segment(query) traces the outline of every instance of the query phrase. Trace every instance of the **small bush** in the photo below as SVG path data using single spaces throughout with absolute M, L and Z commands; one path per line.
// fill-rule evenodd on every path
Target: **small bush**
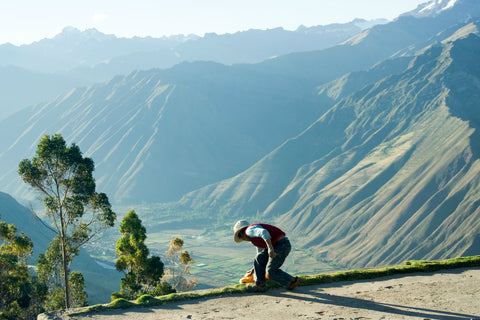
M 99 312 L 104 311 L 108 309 L 105 305 L 99 304 L 95 305 L 93 305 L 86 308 L 82 309 L 79 311 L 75 311 L 68 314 L 73 316 L 78 314 L 78 315 L 82 314 Z
M 128 300 L 128 297 L 124 294 L 121 292 L 113 292 L 111 295 L 111 300 L 113 301 L 119 299 L 123 299 Z
M 123 298 L 118 298 L 120 299 L 117 299 L 108 304 L 107 307 L 113 309 L 125 309 L 136 305 L 134 303 Z
M 162 301 L 148 294 L 146 294 L 141 296 L 136 300 L 136 304 L 141 305 L 147 306 L 151 306 L 158 305 L 162 303 Z
M 149 294 L 153 296 L 160 296 L 167 295 L 172 293 L 176 293 L 176 290 L 172 288 L 172 287 L 168 282 L 164 281 L 160 283 L 154 288 L 154 289 L 147 292 Z

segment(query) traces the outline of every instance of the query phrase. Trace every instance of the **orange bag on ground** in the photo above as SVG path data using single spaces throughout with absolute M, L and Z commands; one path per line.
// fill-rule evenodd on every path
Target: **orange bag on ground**
M 247 271 L 245 275 L 239 280 L 239 283 L 251 283 L 255 282 L 254 277 L 254 269 Z M 266 279 L 269 280 L 268 274 L 267 276 L 266 274 Z

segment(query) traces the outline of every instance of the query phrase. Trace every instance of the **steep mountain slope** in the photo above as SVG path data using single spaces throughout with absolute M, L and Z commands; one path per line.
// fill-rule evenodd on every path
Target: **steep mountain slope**
M 445 10 L 440 16 L 432 18 L 403 17 L 391 23 L 375 27 L 341 45 L 320 51 L 286 55 L 257 64 L 225 66 L 213 63 L 183 63 L 165 71 L 156 70 L 137 72 L 86 88 L 79 88 L 51 102 L 26 109 L 0 123 L 0 133 L 4 138 L 0 143 L 0 166 L 3 170 L 0 179 L 3 190 L 17 196 L 25 196 L 25 188 L 16 175 L 16 167 L 21 159 L 32 156 L 35 144 L 43 133 L 61 132 L 68 140 L 80 144 L 81 149 L 96 161 L 96 175 L 100 190 L 107 192 L 115 203 L 172 201 L 197 188 L 232 176 L 244 170 L 289 138 L 299 133 L 315 120 L 340 97 L 316 95 L 315 88 L 347 73 L 364 70 L 405 48 L 420 43 L 424 43 L 446 29 L 453 29 L 445 35 L 451 37 L 454 28 L 464 28 L 469 22 L 461 24 Z M 360 80 L 356 85 L 346 91 L 358 89 L 362 84 Z M 365 84 L 381 76 L 381 70 L 377 70 L 378 75 L 369 80 Z
M 70 90 L 73 88 L 87 83 L 78 79 L 60 75 L 56 75 L 29 71 L 22 68 L 10 66 L 0 67 L 0 120 L 2 120 L 24 107 L 42 102 L 51 100 L 61 93 Z
M 385 60 L 377 64 L 368 70 L 364 71 L 351 72 L 337 79 L 318 87 L 318 92 L 319 100 L 328 105 L 332 106 L 341 99 L 346 97 L 355 92 L 370 84 L 372 84 L 388 76 L 400 73 L 406 70 L 411 60 L 411 56 L 399 58 Z
M 26 208 L 20 204 L 8 194 L 0 192 L 0 221 L 4 221 L 17 227 L 19 232 L 23 232 L 32 239 L 34 245 L 33 250 L 33 255 L 28 262 L 31 265 L 35 265 L 39 254 L 44 252 L 55 234 L 43 221 Z M 102 303 L 110 301 L 110 296 L 112 292 L 119 290 L 121 274 L 113 270 L 109 270 L 105 269 L 100 266 L 82 250 L 79 256 L 74 259 L 71 269 L 79 271 L 85 276 L 86 288 L 89 304 Z
M 379 20 L 373 21 L 355 20 L 349 23 L 310 27 L 300 27 L 295 31 L 290 31 L 279 28 L 271 30 L 251 30 L 223 35 L 209 34 L 204 37 L 191 35 L 187 36 L 182 35 L 158 38 L 118 38 L 113 35 L 104 34 L 95 29 L 81 31 L 72 27 L 67 27 L 59 34 L 51 39 L 44 39 L 28 45 L 16 46 L 9 44 L 0 45 L 0 120 L 27 106 L 52 100 L 57 96 L 76 87 L 106 81 L 114 76 L 126 74 L 135 70 L 147 70 L 153 68 L 168 68 L 181 62 L 202 60 L 219 62 L 228 64 L 239 63 L 252 63 L 283 54 L 308 50 L 320 50 L 337 44 L 369 27 L 386 21 Z
M 32 239 L 34 243 L 33 252 L 33 256 L 29 264 L 35 264 L 39 254 L 44 253 L 46 248 L 54 236 L 54 232 L 29 210 L 20 204 L 8 194 L 0 192 L 0 220 L 14 225 L 18 228 L 19 232 L 23 232 Z
M 317 163 L 302 167 L 309 172 L 296 177 L 286 189 L 286 199 L 297 192 L 303 194 L 281 219 L 285 222 L 293 223 L 295 231 L 317 236 L 308 236 L 304 246 L 318 246 L 323 255 L 349 265 L 372 265 L 396 262 L 407 259 L 423 258 L 432 259 L 467 254 L 478 254 L 479 214 L 478 198 L 479 192 L 479 173 L 478 132 L 480 123 L 478 99 L 480 71 L 478 61 L 480 42 L 478 37 L 472 36 L 447 46 L 443 49 L 433 48 L 415 60 L 410 70 L 398 79 L 387 79 L 338 106 L 354 111 L 356 120 L 345 129 L 343 149 L 338 156 L 329 158 L 326 164 Z M 266 210 L 267 215 L 281 209 L 285 202 L 279 199 Z M 325 174 L 332 163 L 342 164 L 341 173 Z
M 479 130 L 480 54 L 480 39 L 476 34 L 442 46 L 435 46 L 413 59 L 405 72 L 387 77 L 352 94 L 342 100 L 300 135 L 288 141 L 243 173 L 185 196 L 180 203 L 185 206 L 233 217 L 254 216 L 259 212 L 269 219 L 278 218 L 280 224 L 298 239 L 297 244 L 311 251 L 316 257 L 335 261 L 347 266 L 369 266 L 400 262 L 407 259 L 440 258 L 479 253 L 480 212 L 478 196 L 480 192 Z
M 428 45 L 445 39 L 467 25 L 473 20 L 477 20 L 480 16 L 480 6 L 477 0 L 459 0 L 455 5 L 444 9 L 436 15 L 419 18 L 409 15 L 401 16 L 392 22 L 384 25 L 377 25 L 351 38 L 340 45 L 318 51 L 290 54 L 266 61 L 255 68 L 274 74 L 279 77 L 299 76 L 299 81 L 313 81 L 320 85 L 351 72 L 366 70 L 380 61 L 399 55 L 412 54 Z
M 309 125 L 311 119 L 319 116 L 322 111 L 313 101 L 313 85 L 303 87 L 292 79 L 274 79 L 266 75 L 253 73 L 241 66 L 229 67 L 212 63 L 185 63 L 166 71 L 156 70 L 132 73 L 124 77 L 117 77 L 108 82 L 86 88 L 79 88 L 49 103 L 22 110 L 2 123 L 0 131 L 4 138 L 0 143 L 0 160 L 5 170 L 0 177 L 2 188 L 16 193 L 23 188 L 16 172 L 19 161 L 34 154 L 35 144 L 43 133 L 61 132 L 68 141 L 77 143 L 85 154 L 93 158 L 96 164 L 96 177 L 100 190 L 107 192 L 115 203 L 138 203 L 142 201 L 163 201 L 177 199 L 186 192 L 238 173 L 251 165 L 286 139 L 300 132 Z

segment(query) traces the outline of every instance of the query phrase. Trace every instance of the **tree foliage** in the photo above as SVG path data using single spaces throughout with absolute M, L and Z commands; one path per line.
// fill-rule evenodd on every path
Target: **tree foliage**
M 33 244 L 30 238 L 26 236 L 23 232 L 17 235 L 17 229 L 15 225 L 4 222 L 0 222 L 0 313 L 0 319 L 22 319 L 31 318 L 41 311 L 42 297 L 40 288 L 32 280 L 27 265 L 25 261 L 32 253 Z
M 83 275 L 79 272 L 77 271 L 73 271 L 70 275 L 70 287 L 72 294 L 72 306 L 77 307 L 83 307 L 88 305 L 87 297 L 88 297 L 86 292 L 85 291 L 86 287 L 85 282 Z
M 171 285 L 173 289 L 179 292 L 193 290 L 198 284 L 197 278 L 189 280 L 185 277 L 190 274 L 190 265 L 194 263 L 194 261 L 191 257 L 188 251 L 182 251 L 184 243 L 182 239 L 177 237 L 171 240 L 169 249 L 165 253 L 166 270 L 165 275 L 166 280 Z
M 119 257 L 116 263 L 116 269 L 123 272 L 126 275 L 122 278 L 121 287 L 121 292 L 116 296 L 124 296 L 130 299 L 135 299 L 139 293 L 147 293 L 152 291 L 160 285 L 164 270 L 164 266 L 161 260 L 158 256 L 153 256 L 149 257 L 149 250 L 145 244 L 146 236 L 146 230 L 138 216 L 134 210 L 130 210 L 121 222 L 120 227 L 121 238 L 117 240 L 116 249 L 116 255 Z
M 38 280 L 46 289 L 48 293 L 48 296 L 46 300 L 45 307 L 47 311 L 62 309 L 66 307 L 65 302 L 65 290 L 63 286 L 64 282 L 62 268 L 62 258 L 60 252 L 60 242 L 58 236 L 52 240 L 46 250 L 45 254 L 40 254 L 37 263 L 37 268 Z M 77 271 L 72 271 L 68 270 L 70 276 L 69 287 L 71 294 L 71 307 L 81 307 L 87 305 L 87 295 L 85 291 L 85 286 L 84 279 L 81 273 Z M 70 247 L 68 251 L 72 250 Z M 71 260 L 67 262 L 70 264 Z
M 20 162 L 18 172 L 24 181 L 40 192 L 44 196 L 43 201 L 47 216 L 51 219 L 57 233 L 62 266 L 63 276 L 61 280 L 65 293 L 65 304 L 67 308 L 71 305 L 69 278 L 69 264 L 78 253 L 80 247 L 87 242 L 102 229 L 113 226 L 116 216 L 112 209 L 106 194 L 95 192 L 96 186 L 93 176 L 94 164 L 92 159 L 83 156 L 78 146 L 74 144 L 67 146 L 65 141 L 59 133 L 51 136 L 45 134 L 39 142 L 35 156 L 31 159 L 25 159 Z

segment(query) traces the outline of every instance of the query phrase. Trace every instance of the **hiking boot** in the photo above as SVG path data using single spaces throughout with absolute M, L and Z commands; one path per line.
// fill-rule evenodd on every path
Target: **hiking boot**
M 256 292 L 263 292 L 267 291 L 267 287 L 265 283 L 256 282 L 255 285 L 246 286 L 249 291 Z
M 298 277 L 293 277 L 288 287 L 288 290 L 292 290 L 296 288 L 300 283 L 300 278 Z

